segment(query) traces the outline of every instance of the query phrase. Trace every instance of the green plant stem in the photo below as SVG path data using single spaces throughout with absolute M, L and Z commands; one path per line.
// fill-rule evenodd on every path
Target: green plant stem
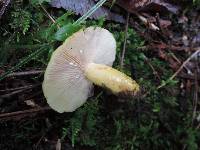
M 34 52 L 28 56 L 24 58 L 16 65 L 1 75 L 0 76 L 0 81 L 4 79 L 7 75 L 15 71 L 25 64 L 27 63 L 34 58 L 38 57 L 38 56 L 46 50 L 46 48 L 43 48 L 43 47 L 39 49 Z
M 80 24 L 84 21 L 90 16 L 100 7 L 107 1 L 105 0 L 101 0 L 97 3 L 96 4 L 95 6 L 94 6 L 86 13 L 75 22 L 73 23 L 76 24 Z
M 46 44 L 40 44 L 28 45 L 30 44 L 26 45 L 8 45 L 10 46 L 4 48 L 8 49 L 16 49 L 14 50 L 19 49 L 29 49 L 29 50 L 41 47 L 47 46 L 49 44 L 44 43 Z

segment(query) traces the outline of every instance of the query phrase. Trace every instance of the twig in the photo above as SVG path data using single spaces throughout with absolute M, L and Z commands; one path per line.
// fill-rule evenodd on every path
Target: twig
M 20 87 L 12 88 L 1 90 L 0 91 L 1 92 L 7 92 L 19 90 L 23 89 L 27 89 L 35 87 L 37 85 L 27 85 L 29 86 L 24 86 Z M 41 84 L 36 84 L 39 85 Z
M 6 98 L 12 96 L 16 94 L 18 94 L 28 89 L 34 88 L 35 87 L 41 84 L 35 84 L 37 85 L 29 86 L 28 86 L 25 88 L 15 91 L 12 92 L 4 95 L 1 95 L 0 98 Z
M 33 70 L 29 71 L 19 72 L 14 72 L 8 75 L 7 76 L 7 77 L 20 76 L 34 75 L 41 74 L 39 73 L 44 73 L 44 70 Z
M 128 31 L 129 21 L 130 14 L 131 13 L 127 12 L 127 16 L 125 30 L 125 34 L 123 48 L 121 58 L 120 67 L 122 70 L 124 63 L 124 58 L 126 49 L 127 37 L 128 32 L 127 34 Z
M 196 66 L 195 75 L 195 83 L 194 98 L 194 106 L 192 120 L 192 125 L 193 125 L 196 115 L 197 106 L 198 102 L 198 93 L 199 89 L 197 76 L 198 76 L 197 72 L 198 70 L 198 66 L 197 62 L 195 62 Z
M 170 77 L 170 80 L 174 79 L 177 75 L 189 61 L 200 52 L 200 50 L 199 50 L 195 52 L 184 62 L 183 63 L 179 69 L 175 72 L 173 76 Z
M 149 26 L 149 28 L 155 31 L 160 30 L 159 27 L 158 27 L 154 24 L 153 23 L 149 23 L 147 19 L 141 15 L 135 12 L 135 13 L 137 16 L 144 24 Z
M 34 146 L 35 149 L 38 149 L 38 146 L 44 137 L 45 137 L 46 133 L 44 133 L 37 142 Z
M 53 23 L 57 23 L 56 22 L 54 19 L 47 11 L 43 6 L 43 5 L 40 4 L 41 7 L 46 14 Z
M 44 48 L 42 48 L 42 47 L 38 49 L 29 55 L 24 58 L 21 59 L 19 63 L 7 70 L 5 73 L 1 74 L 0 75 L 0 81 L 7 77 L 7 76 L 18 69 L 22 66 L 27 63 L 34 58 L 38 57 L 38 56 L 46 50 L 48 49 Z
M 31 116 L 35 113 L 40 113 L 44 111 L 52 109 L 50 107 L 46 106 L 47 107 L 43 107 L 31 109 L 22 111 L 18 111 L 9 113 L 6 113 L 0 114 L 0 122 L 2 121 L 6 121 L 16 119 L 21 119 L 28 116 Z
M 176 75 L 179 77 L 192 80 L 195 80 L 195 76 L 193 75 L 189 75 L 185 73 L 180 73 L 182 74 Z M 198 75 L 197 80 L 200 80 L 200 76 L 199 77 Z
M 185 60 L 178 70 L 170 77 L 167 81 L 173 80 L 179 73 L 190 60 L 200 52 L 200 49 L 198 50 L 191 55 L 187 60 Z M 157 87 L 157 89 L 159 89 L 163 87 L 168 83 L 166 82 L 162 84 Z
M 176 56 L 173 52 L 172 53 L 170 49 L 169 51 L 171 56 L 180 64 L 181 64 L 181 62 Z M 186 67 L 188 66 L 184 66 L 184 67 L 187 71 L 187 73 L 191 74 L 191 70 L 188 68 Z
M 145 55 L 145 60 L 148 65 L 149 65 L 152 70 L 154 75 L 158 78 L 159 81 L 161 81 L 161 79 L 158 73 L 153 66 L 147 57 Z
M 156 13 L 156 17 L 154 18 L 156 18 L 156 22 L 158 26 L 158 29 L 159 27 L 161 32 L 162 32 L 162 28 L 160 24 L 160 17 L 159 13 Z
M 0 96 L 0 98 L 7 98 L 22 92 L 25 90 L 23 89 L 15 91 L 14 91 L 10 93 L 3 95 Z
M 138 49 L 144 50 L 153 49 L 161 48 L 162 49 L 169 49 L 173 51 L 177 51 L 175 52 L 179 51 L 183 51 L 188 52 L 189 51 L 194 52 L 199 50 L 200 48 L 200 47 L 195 47 L 191 49 L 190 47 L 184 47 L 171 45 L 167 44 L 162 42 L 163 43 L 159 43 L 157 44 L 153 43 L 148 46 L 139 47 Z M 159 46 L 162 45 L 162 47 Z

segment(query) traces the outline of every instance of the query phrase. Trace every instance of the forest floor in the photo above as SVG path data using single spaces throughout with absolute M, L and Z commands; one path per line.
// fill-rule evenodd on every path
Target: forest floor
M 77 149 L 84 150 L 128 150 L 139 149 L 143 150 L 152 149 L 165 149 L 198 150 L 200 145 L 200 74 L 200 2 L 181 0 L 179 2 L 171 0 L 145 3 L 146 1 L 133 2 L 132 0 L 122 0 L 110 1 L 98 8 L 95 0 L 65 0 L 5 0 L 0 2 L 0 126 L 0 150 L 27 150 L 31 149 L 46 150 L 73 150 Z M 88 99 L 86 103 L 75 111 L 70 113 L 57 113 L 49 107 L 43 94 L 42 89 L 43 75 L 52 53 L 65 39 L 81 28 L 85 28 L 90 26 L 97 26 L 105 28 L 113 34 L 117 42 L 117 54 L 113 67 L 132 77 L 141 87 L 140 93 L 134 98 L 125 99 L 110 94 L 106 90 L 96 86 L 94 90 L 94 95 Z M 88 8 L 95 8 L 95 13 L 87 14 Z M 84 18 L 84 13 L 89 18 Z

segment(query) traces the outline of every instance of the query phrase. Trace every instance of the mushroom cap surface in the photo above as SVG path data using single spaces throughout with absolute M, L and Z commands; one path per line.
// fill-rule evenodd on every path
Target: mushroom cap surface
M 44 75 L 44 79 L 42 87 L 44 95 L 47 99 L 47 103 L 55 110 L 60 113 L 65 112 L 72 112 L 85 103 L 93 87 L 92 82 L 87 79 L 85 75 L 84 71 L 88 63 L 94 63 L 103 64 L 111 66 L 115 60 L 116 50 L 116 42 L 112 34 L 108 30 L 98 27 L 90 27 L 83 30 L 78 31 L 71 36 L 60 46 L 53 52 L 51 58 Z

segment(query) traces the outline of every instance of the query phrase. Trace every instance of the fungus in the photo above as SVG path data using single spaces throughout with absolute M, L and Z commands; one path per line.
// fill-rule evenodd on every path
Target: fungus
M 116 95 L 125 92 L 129 92 L 134 94 L 139 91 L 139 85 L 133 80 L 129 77 L 115 69 L 111 68 L 112 65 L 115 59 L 116 51 L 116 42 L 112 34 L 108 30 L 98 27 L 91 27 L 81 30 L 73 34 L 71 37 L 67 38 L 65 42 L 53 52 L 51 58 L 44 75 L 43 88 L 43 92 L 48 104 L 55 110 L 60 113 L 65 112 L 71 112 L 75 110 L 83 104 L 84 104 L 87 99 L 91 93 L 90 93 L 93 87 L 93 83 L 99 86 L 104 87 L 108 89 Z

